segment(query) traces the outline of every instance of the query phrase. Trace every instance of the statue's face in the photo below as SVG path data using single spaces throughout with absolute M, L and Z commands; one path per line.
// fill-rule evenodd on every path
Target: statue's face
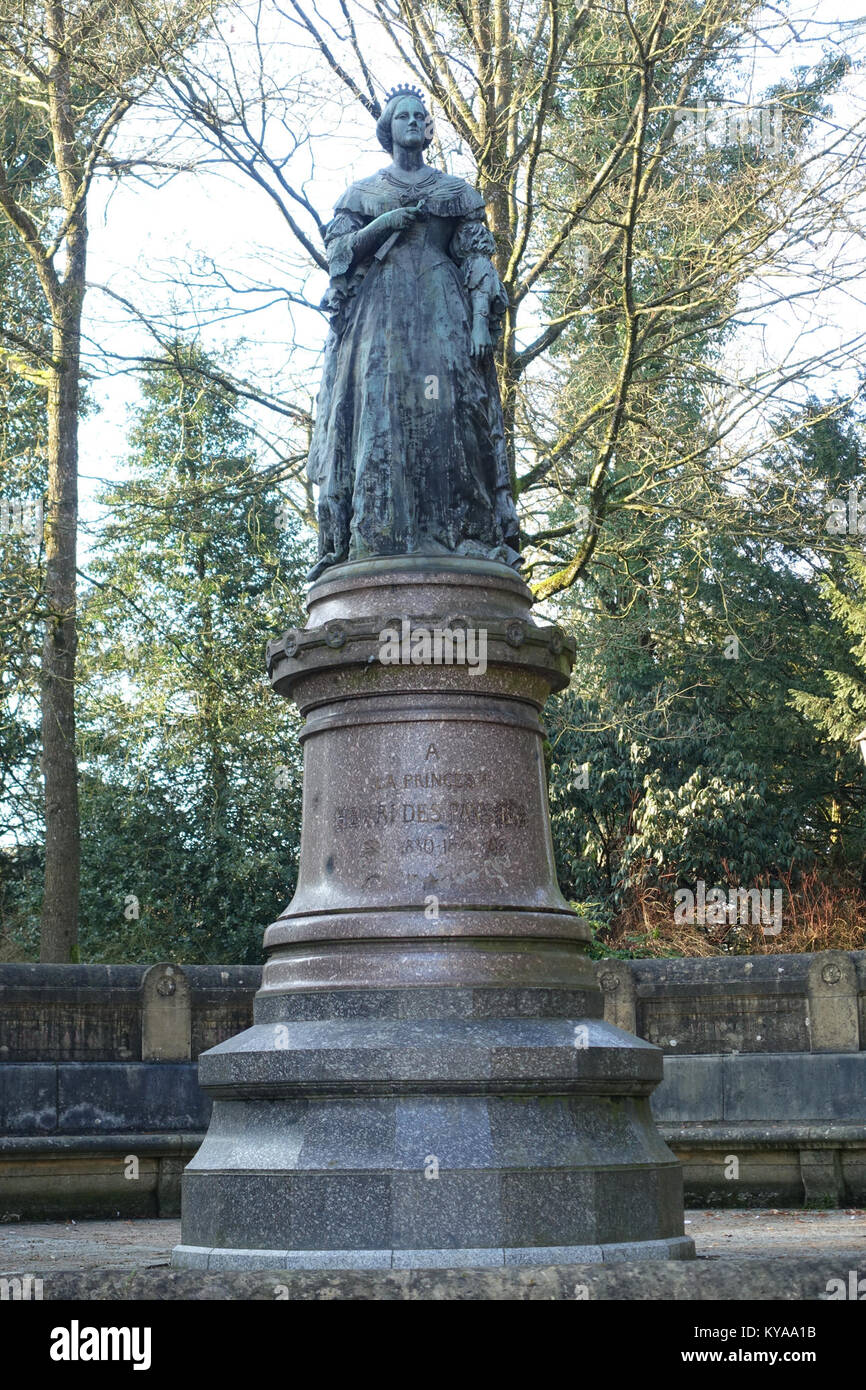
M 426 114 L 423 105 L 415 97 L 402 98 L 396 107 L 391 120 L 391 132 L 393 145 L 409 149 L 418 149 L 423 147 L 426 136 Z

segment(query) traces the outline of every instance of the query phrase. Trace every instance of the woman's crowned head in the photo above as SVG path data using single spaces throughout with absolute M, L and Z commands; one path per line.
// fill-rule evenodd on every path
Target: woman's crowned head
M 382 112 L 377 122 L 376 133 L 380 144 L 389 154 L 393 154 L 393 144 L 392 121 L 398 111 L 403 112 L 403 108 L 419 107 L 424 117 L 425 134 L 421 148 L 425 149 L 432 143 L 433 135 L 432 119 L 419 89 L 408 85 L 400 85 L 387 94 Z

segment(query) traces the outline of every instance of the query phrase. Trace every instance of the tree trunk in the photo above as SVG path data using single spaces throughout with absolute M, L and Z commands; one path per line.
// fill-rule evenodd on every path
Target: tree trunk
M 41 672 L 42 758 L 45 800 L 45 871 L 41 926 L 40 961 L 64 963 L 76 955 L 78 929 L 80 836 L 75 728 L 76 592 L 78 488 L 78 437 L 81 292 L 70 294 L 72 302 L 53 328 L 54 367 L 49 381 L 48 408 L 49 470 L 45 533 L 46 565 L 45 583 L 46 619 Z

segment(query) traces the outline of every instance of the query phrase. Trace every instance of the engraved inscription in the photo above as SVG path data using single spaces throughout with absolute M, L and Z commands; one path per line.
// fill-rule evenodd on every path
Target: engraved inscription
M 371 829 L 397 824 L 397 807 L 395 803 L 366 803 L 343 806 L 337 806 L 335 810 L 334 829 L 339 832 L 348 830 Z
M 405 825 L 440 825 L 461 829 L 474 828 L 481 829 L 524 828 L 528 820 L 525 806 L 510 798 L 497 801 L 450 801 L 358 803 L 336 807 L 334 825 L 336 831 L 371 829 L 382 826 Z
M 432 770 L 402 774 L 390 772 L 374 778 L 374 790 L 378 791 L 425 790 L 442 788 L 449 791 L 471 790 L 488 786 L 490 782 L 489 774 L 485 772 L 475 773 L 460 771 L 453 771 L 438 773 Z
M 511 795 L 513 780 L 508 766 L 475 766 L 468 758 L 461 766 L 452 751 L 446 761 L 436 744 L 430 743 L 408 765 L 385 753 L 385 765 L 370 769 L 363 779 L 353 778 L 350 766 L 343 793 L 331 813 L 334 833 L 350 841 L 349 856 L 358 866 L 358 886 L 374 893 L 384 884 L 402 883 L 407 894 L 459 895 L 493 882 L 503 892 L 509 867 L 519 853 L 524 831 L 533 816 L 532 803 L 521 794 Z

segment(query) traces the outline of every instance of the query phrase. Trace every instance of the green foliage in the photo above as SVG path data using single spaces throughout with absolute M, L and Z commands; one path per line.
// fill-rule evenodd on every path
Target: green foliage
M 284 907 L 297 860 L 301 777 L 297 715 L 265 684 L 264 649 L 268 639 L 301 617 L 301 584 L 310 556 L 277 496 L 257 488 L 251 437 L 229 392 L 213 387 L 204 375 L 212 364 L 195 349 L 178 343 L 169 358 L 145 380 L 145 402 L 131 433 L 133 475 L 101 498 L 109 512 L 84 613 L 82 732 L 83 883 L 82 946 L 87 956 L 257 961 L 263 926 Z
M 257 480 L 252 438 L 231 395 L 207 382 L 208 358 L 180 342 L 143 382 L 144 401 L 131 430 L 130 477 L 100 495 L 106 518 L 88 568 L 81 626 L 79 712 L 82 836 L 81 955 L 87 960 L 259 961 L 262 931 L 288 900 L 299 847 L 301 767 L 296 713 L 265 683 L 265 642 L 301 617 L 302 583 L 310 551 L 275 491 Z M 18 900 L 25 917 L 18 937 L 32 939 L 35 886 L 29 881 Z
M 565 893 L 622 905 L 637 888 L 657 885 L 672 893 L 677 884 L 779 882 L 779 875 L 812 864 L 860 864 L 865 850 L 863 776 L 850 738 L 866 721 L 866 564 L 859 548 L 834 546 L 824 527 L 830 500 L 857 474 L 860 425 L 855 412 L 836 420 L 812 406 L 799 422 L 779 422 L 779 463 L 801 483 L 794 500 L 768 488 L 762 503 L 772 513 L 790 507 L 790 545 L 763 539 L 749 507 L 720 494 L 718 528 L 695 535 L 684 520 L 669 520 L 663 529 L 639 518 L 619 551 L 612 547 L 566 613 L 577 640 L 579 663 L 572 689 L 548 712 L 551 746 L 551 808 L 559 871 Z
M 137 783 L 124 786 L 86 776 L 82 784 L 83 855 L 81 948 L 83 959 L 108 961 L 259 962 L 263 929 L 288 900 L 288 878 L 296 858 L 299 809 L 295 797 L 273 792 L 272 777 L 262 790 L 273 794 L 247 807 L 233 828 L 215 829 L 194 807 L 184 808 L 175 801 L 170 788 L 153 785 L 140 773 Z M 267 778 L 266 763 L 260 773 Z

